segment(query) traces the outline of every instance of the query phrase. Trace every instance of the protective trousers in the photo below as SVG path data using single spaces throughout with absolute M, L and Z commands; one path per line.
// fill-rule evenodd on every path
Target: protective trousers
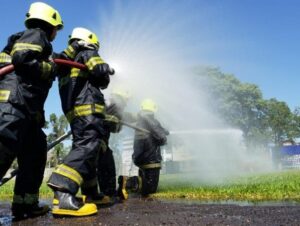
M 142 179 L 142 184 L 141 193 L 143 196 L 147 196 L 149 194 L 155 193 L 157 190 L 159 179 L 160 172 L 160 168 L 155 168 L 145 169 L 139 168 L 139 175 Z
M 113 152 L 108 146 L 105 152 L 103 152 L 99 153 L 98 164 L 97 172 L 99 187 L 100 187 L 100 191 L 104 193 L 105 195 L 112 196 L 116 195 L 116 170 L 115 163 L 113 155 Z
M 47 149 L 46 136 L 38 123 L 34 120 L 29 119 L 24 113 L 8 103 L 0 103 L 0 176 L 1 180 L 11 165 L 14 159 L 17 158 L 19 170 L 16 178 L 14 190 L 14 201 L 19 203 L 26 202 L 30 204 L 37 202 L 38 198 L 39 188 L 42 182 L 47 156 Z
M 48 182 L 48 184 L 52 189 L 70 193 L 74 195 L 78 192 L 79 187 L 83 184 L 84 181 L 95 181 L 96 177 L 96 172 L 97 156 L 100 149 L 101 144 L 101 140 L 103 136 L 104 132 L 103 127 L 103 120 L 100 115 L 91 115 L 87 116 L 78 117 L 74 118 L 71 123 L 71 128 L 73 137 L 73 141 L 72 148 L 68 155 L 64 159 L 62 164 L 58 166 L 56 170 L 52 174 Z

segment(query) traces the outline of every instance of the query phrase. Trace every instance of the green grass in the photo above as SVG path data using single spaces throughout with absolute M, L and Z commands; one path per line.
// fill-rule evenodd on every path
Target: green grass
M 257 202 L 262 201 L 293 201 L 300 202 L 300 171 L 294 170 L 296 171 L 284 171 L 282 172 L 250 176 L 233 179 L 226 183 L 221 183 L 213 185 L 209 185 L 202 182 L 197 182 L 194 177 L 183 174 L 161 175 L 158 192 L 153 196 L 162 199 L 183 199 L 205 201 L 224 201 L 228 200 Z M 0 200 L 11 200 L 14 182 L 13 179 L 0 188 Z M 51 190 L 45 183 L 43 183 L 40 190 L 40 197 L 45 199 L 50 198 L 54 195 Z
M 7 183 L 0 187 L 0 200 L 11 200 L 13 195 L 14 181 L 14 179 L 11 180 L 7 182 Z M 43 183 L 41 187 L 40 188 L 40 198 L 45 198 L 45 199 L 53 197 L 53 193 L 51 189 L 45 184 L 47 183 Z
M 238 201 L 249 201 L 253 202 L 260 201 L 293 201 L 300 202 L 300 171 L 285 171 L 283 172 L 266 174 L 262 175 L 257 175 L 237 178 L 226 183 L 214 185 L 201 184 L 201 182 L 195 182 L 195 179 L 189 178 L 185 175 L 161 175 L 158 194 L 157 192 L 153 197 L 168 199 L 178 199 L 183 198 L 192 200 L 209 201 L 213 200 L 214 201 L 231 200 Z

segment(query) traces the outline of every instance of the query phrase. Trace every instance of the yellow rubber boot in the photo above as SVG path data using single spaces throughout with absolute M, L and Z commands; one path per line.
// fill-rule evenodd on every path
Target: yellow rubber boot
M 57 208 L 53 208 L 52 210 L 52 214 L 57 217 L 58 216 L 66 216 L 81 217 L 86 216 L 93 215 L 97 213 L 97 206 L 94 204 L 91 203 L 87 204 L 83 204 L 83 206 L 76 210 L 67 209 Z
M 128 198 L 128 192 L 126 190 L 126 185 L 128 177 L 126 176 L 119 176 L 118 181 L 119 186 L 118 189 L 117 193 L 121 200 L 127 200 Z
M 89 203 L 83 203 L 85 202 L 79 200 L 73 195 L 69 193 L 60 192 L 56 192 L 56 195 L 57 199 L 55 200 L 54 198 L 53 203 L 57 205 L 53 205 L 52 213 L 54 217 L 67 216 L 79 217 L 92 215 L 97 213 L 97 207 L 95 204 Z
M 83 195 L 82 197 L 76 197 L 76 199 L 83 202 L 84 203 L 92 203 L 96 205 L 97 207 L 102 208 L 109 207 L 115 204 L 116 202 L 112 197 L 104 195 L 100 195 L 99 193 L 99 196 L 95 197 L 91 197 Z M 59 202 L 58 198 L 54 198 L 52 204 L 54 209 L 55 208 L 59 208 Z

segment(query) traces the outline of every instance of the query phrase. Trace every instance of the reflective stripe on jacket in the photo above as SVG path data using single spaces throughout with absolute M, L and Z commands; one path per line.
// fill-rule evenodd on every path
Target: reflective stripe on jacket
M 0 83 L 0 90 L 1 96 L 0 101 L 5 102 L 9 102 L 21 109 L 22 109 L 28 114 L 35 118 L 38 115 L 43 117 L 44 108 L 44 104 L 53 80 L 51 75 L 50 77 L 51 68 L 47 62 L 52 53 L 52 45 L 48 40 L 45 32 L 38 28 L 33 29 L 29 29 L 11 36 L 7 45 L 1 54 L 0 59 L 0 66 L 5 66 L 9 61 L 9 55 L 11 58 L 11 63 L 14 65 L 15 71 L 2 77 Z

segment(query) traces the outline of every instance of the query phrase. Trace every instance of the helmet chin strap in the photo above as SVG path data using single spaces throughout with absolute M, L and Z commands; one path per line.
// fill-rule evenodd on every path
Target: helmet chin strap
M 52 31 L 50 35 L 49 40 L 50 42 L 54 40 L 57 34 L 57 30 L 59 30 L 55 27 Z

